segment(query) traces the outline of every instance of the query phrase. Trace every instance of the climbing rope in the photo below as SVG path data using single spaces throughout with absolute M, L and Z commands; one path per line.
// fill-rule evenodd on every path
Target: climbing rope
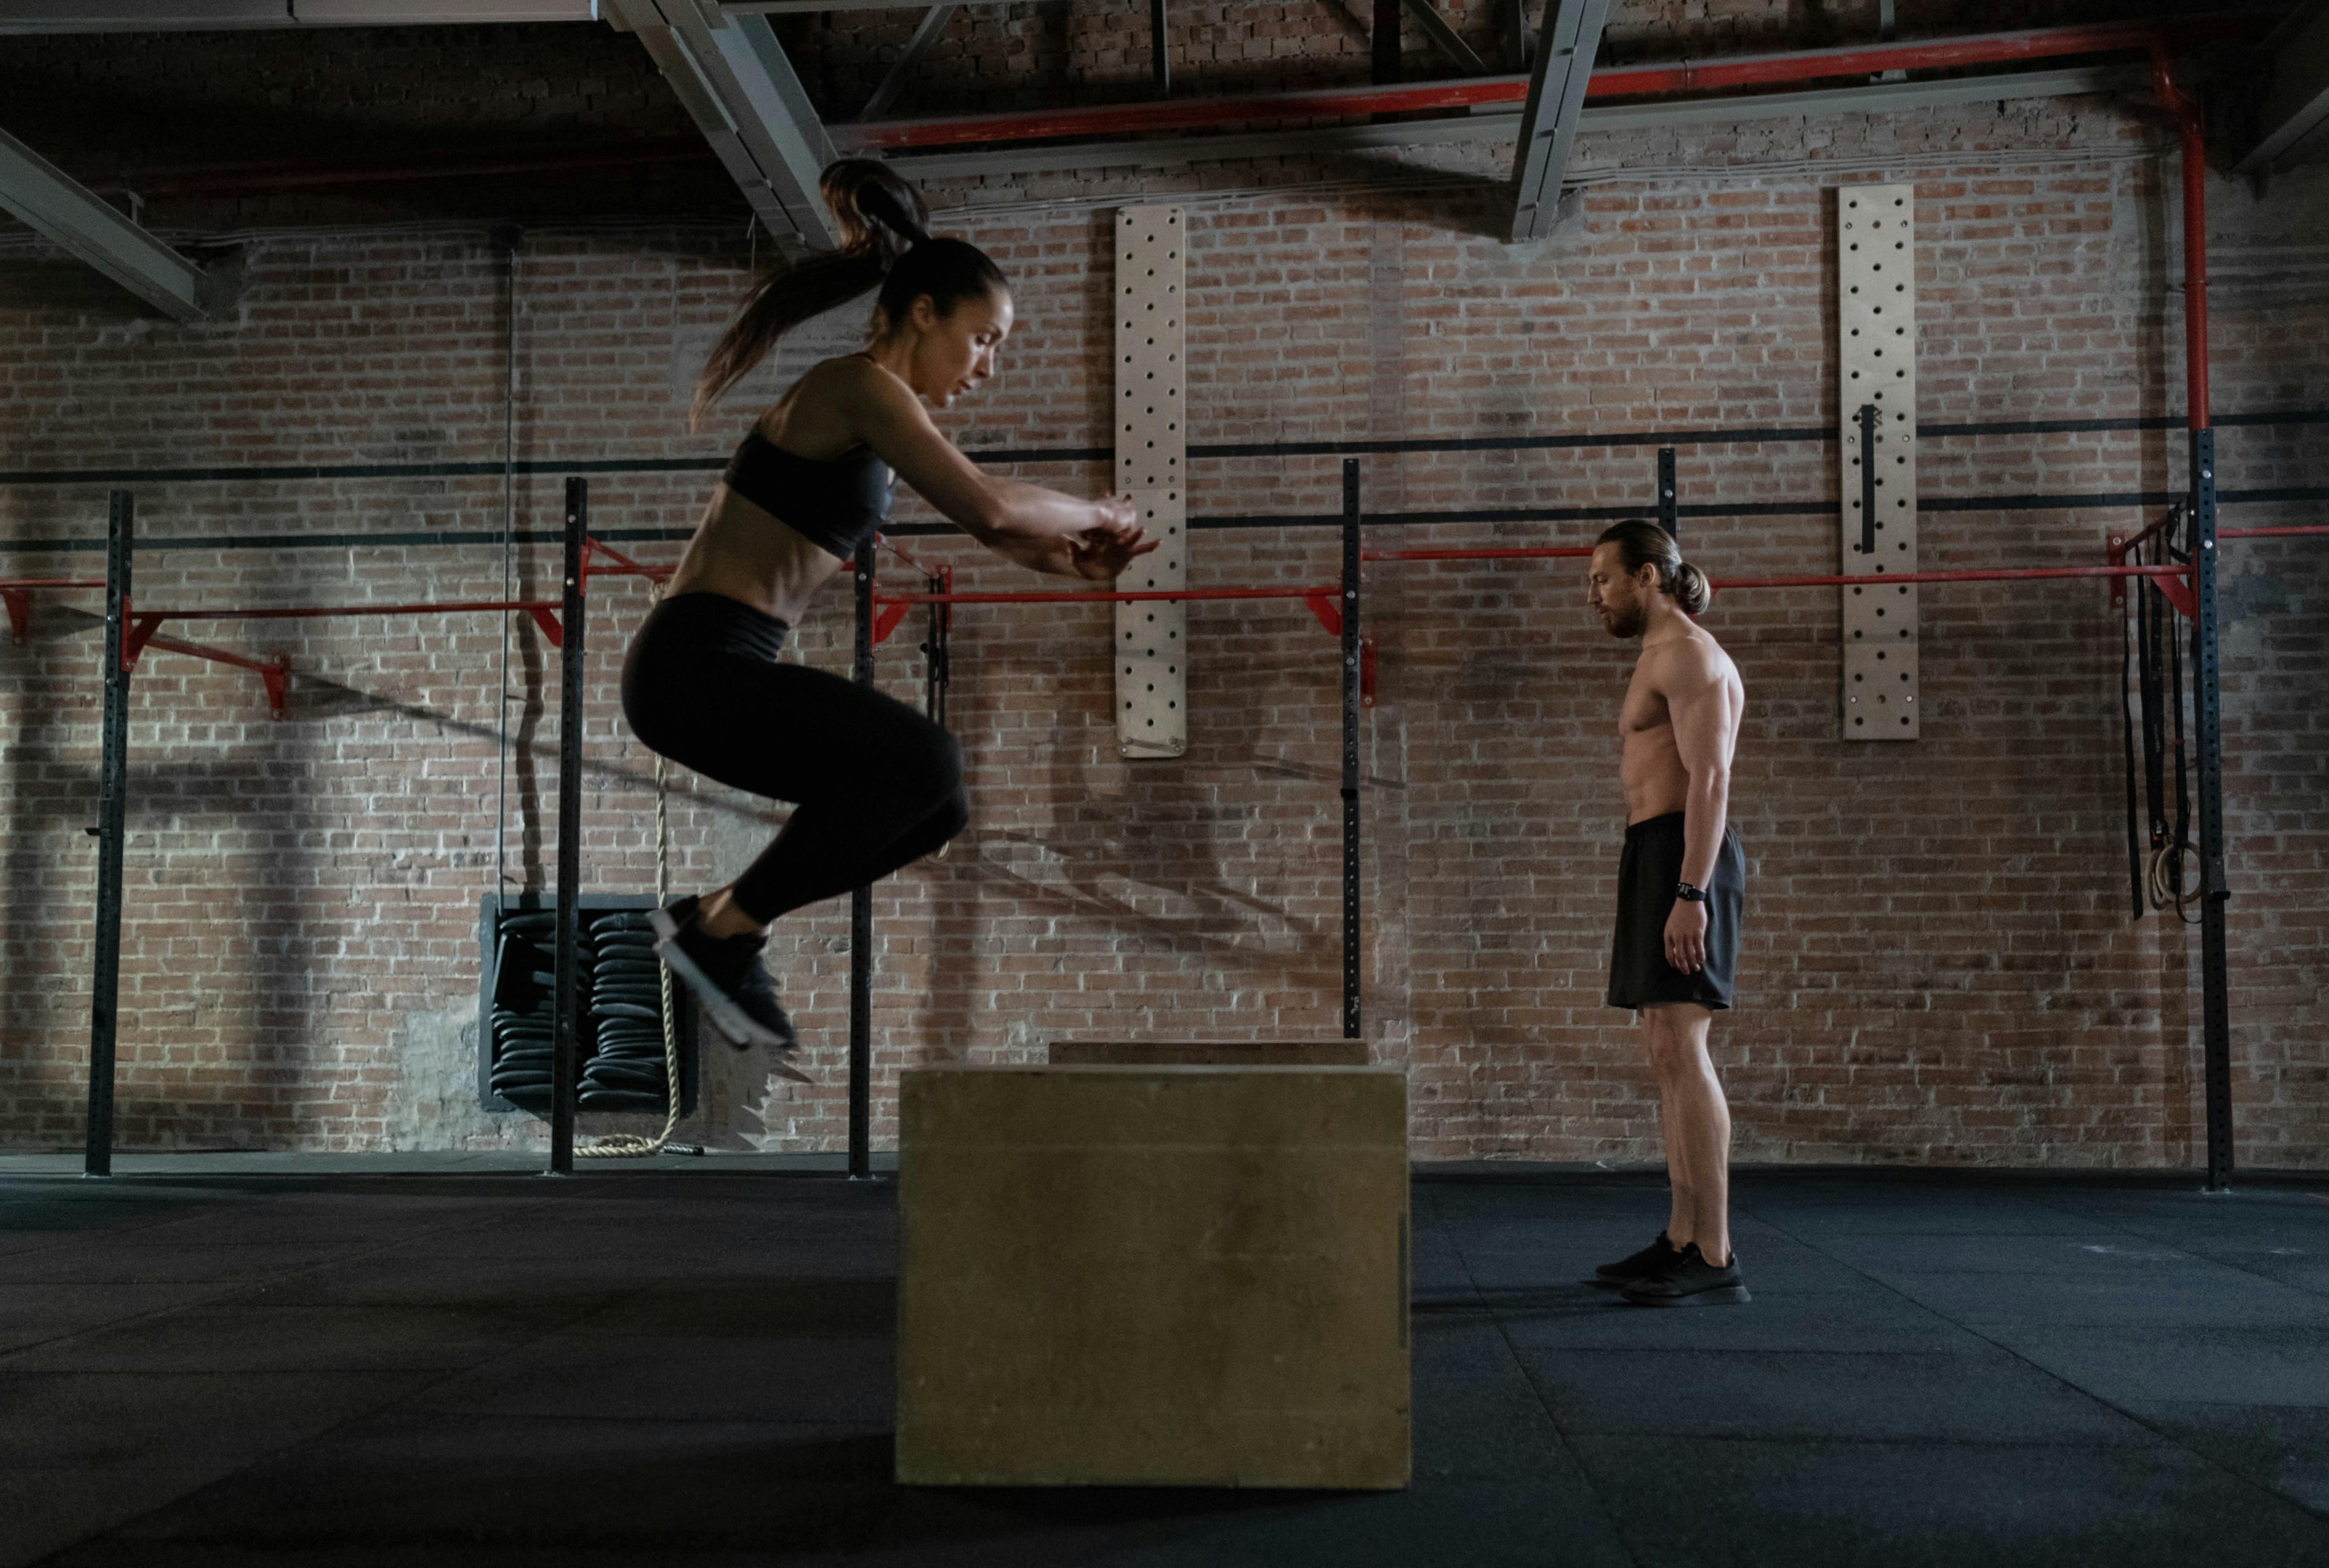
M 2197 924 L 2202 917 L 2198 912 L 2199 887 L 2191 879 L 2184 867 L 2187 857 L 2196 872 L 2199 858 L 2192 845 L 2180 840 L 2162 844 L 2150 856 L 2147 878 L 2148 890 L 2154 909 L 2173 908 L 2184 924 Z
M 2123 744 L 2126 752 L 2129 855 L 2138 918 L 2146 897 L 2152 910 L 2172 910 L 2185 924 L 2197 924 L 2200 890 L 2192 882 L 2199 858 L 2192 839 L 2192 804 L 2185 730 L 2183 631 L 2175 611 L 2155 582 L 2135 584 L 2127 595 L 2136 696 L 2139 700 L 2143 800 L 2147 807 L 2149 842 L 2147 854 L 2138 846 L 2135 736 L 2131 721 Z M 2189 523 L 2185 508 L 2179 502 L 2148 540 L 2147 564 L 2183 563 L 2190 556 L 2177 543 Z M 2136 564 L 2145 564 L 2145 547 L 2139 543 L 2129 553 Z M 2123 632 L 2123 672 L 2129 653 Z
M 661 1131 L 652 1137 L 630 1133 L 608 1135 L 575 1152 L 587 1157 L 645 1157 L 666 1151 L 702 1155 L 702 1147 L 669 1144 L 681 1116 L 682 1098 L 672 975 L 668 967 L 658 963 L 661 1019 L 666 1075 L 666 1120 Z M 670 885 L 666 761 L 658 754 L 655 770 L 655 805 L 656 901 L 659 906 L 668 902 Z M 659 581 L 651 588 L 651 609 L 663 595 Z

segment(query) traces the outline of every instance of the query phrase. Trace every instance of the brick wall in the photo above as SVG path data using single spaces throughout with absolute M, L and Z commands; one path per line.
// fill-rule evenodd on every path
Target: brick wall
M 1192 440 L 1207 443 L 1820 426 L 1831 420 L 1833 187 L 1842 179 L 1913 177 L 1919 187 L 1921 415 L 1927 422 L 2172 416 L 2183 403 L 2172 187 L 2124 115 L 2034 109 L 2000 156 L 1985 117 L 1909 116 L 1859 165 L 1683 176 L 1621 168 L 1657 149 L 1590 143 L 1583 229 L 1533 249 L 1494 241 L 1495 192 L 1454 177 L 1419 193 L 1189 196 Z M 1927 590 L 1920 742 L 1847 748 L 1835 741 L 1835 603 L 1824 590 L 1730 596 L 1709 617 L 1749 686 L 1735 805 L 1753 875 L 1740 1007 L 1716 1031 L 1746 1159 L 2188 1165 L 2202 1143 L 2195 932 L 2126 913 L 2117 625 L 2097 584 Z M 181 635 L 293 659 L 290 717 L 272 723 L 250 676 L 154 653 L 136 686 L 120 1092 L 123 1146 L 367 1148 L 528 1142 L 537 1126 L 473 1105 L 476 901 L 495 885 L 542 888 L 555 862 L 556 657 L 523 620 L 470 618 L 181 627 Z M 1338 855 L 1333 647 L 1298 608 L 1213 603 L 1192 608 L 1191 752 L 1180 762 L 1125 764 L 1114 749 L 1106 615 L 966 607 L 957 618 L 952 715 L 972 762 L 973 828 L 881 889 L 875 1138 L 891 1136 L 893 1073 L 915 1061 L 1023 1059 L 1057 1035 L 1330 1034 L 1338 1016 Z M 1413 1073 L 1418 1156 L 1629 1159 L 1655 1150 L 1655 1106 L 1627 1016 L 1598 1006 L 1620 819 L 1611 729 L 1629 656 L 1584 615 L 1574 564 L 1382 567 L 1368 579 L 1382 698 L 1367 721 L 1368 1036 Z M 483 241 L 370 234 L 264 244 L 235 322 L 186 329 L 137 318 L 59 264 L 16 257 L 0 281 L 0 468 L 498 463 L 503 454 L 504 278 Z M 2291 1167 L 2329 1163 L 2322 1063 L 2329 770 L 2315 546 L 2227 546 L 2226 701 L 2239 1115 L 2244 1160 Z M 718 456 L 750 415 L 747 397 L 689 436 L 685 384 L 741 282 L 742 248 L 725 226 L 530 235 L 516 279 L 515 514 L 523 527 L 555 527 L 562 464 Z M 17 1148 L 77 1142 L 86 1039 L 98 701 L 92 596 L 48 596 L 0 684 L 7 890 L 0 932 L 0 1137 Z M 137 481 L 145 603 L 353 602 L 500 595 L 503 483 L 495 474 Z M 1107 194 L 1044 211 L 976 205 L 1042 191 L 934 190 L 1015 279 L 1022 321 L 995 385 L 948 420 L 968 447 L 1105 445 Z M 2318 181 L 2213 187 L 2219 411 L 2329 407 Z M 774 963 L 812 1043 L 808 1090 L 712 1045 L 701 1136 L 728 1148 L 835 1148 L 843 1139 L 847 912 L 837 902 L 781 927 Z M 1718 576 L 1831 568 L 1832 446 L 1682 442 L 1683 500 L 1781 512 L 1688 519 L 1685 549 Z M 1650 505 L 1649 445 L 1369 458 L 1370 505 L 1386 511 Z M 1919 453 L 1928 498 L 2176 489 L 2181 437 L 2151 430 L 1929 438 Z M 652 760 L 627 737 L 613 686 L 638 587 L 601 580 L 591 639 L 584 860 L 593 890 L 652 886 Z M 2029 506 L 1927 514 L 1926 565 L 2085 562 L 2152 509 Z M 91 571 L 102 556 L 34 547 L 101 536 L 105 484 L 5 484 L 0 504 L 13 575 Z M 1193 516 L 1334 511 L 1337 459 L 1246 456 L 1194 467 Z M 673 781 L 676 885 L 733 874 L 778 811 L 681 773 Z M 1201 532 L 1193 581 L 1300 583 L 1332 577 L 1331 529 Z M 593 524 L 612 536 L 685 529 L 711 486 L 699 471 L 594 475 Z M 2222 481 L 2233 489 L 2322 486 L 2319 426 L 2227 427 Z M 1400 543 L 1577 541 L 1589 524 L 1387 524 Z M 836 588 L 797 645 L 811 664 L 847 667 L 847 600 Z M 911 540 L 978 587 L 1027 583 L 957 537 Z M 922 671 L 909 632 L 882 650 L 885 687 L 913 700 Z M 555 556 L 530 543 L 511 562 L 520 594 L 554 593 Z M 1088 492 L 1106 468 L 1061 461 L 1006 470 Z M 849 335 L 823 323 L 757 389 Z M 2228 524 L 2314 516 L 2292 501 L 2240 505 Z M 1666 160 L 1697 166 L 1737 154 L 1712 134 Z

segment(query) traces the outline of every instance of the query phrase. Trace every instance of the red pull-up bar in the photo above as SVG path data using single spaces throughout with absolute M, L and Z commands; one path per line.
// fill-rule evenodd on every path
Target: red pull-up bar
M 1820 574 L 1749 579 L 1711 579 L 1713 590 L 1836 586 L 1864 587 L 1881 585 L 2081 578 L 2178 577 L 2190 574 L 2188 564 L 2154 566 L 2089 566 L 1980 570 L 1857 575 Z M 1340 590 L 1331 587 L 1234 588 L 1113 592 L 982 591 L 878 595 L 878 603 L 900 604 L 1100 603 L 1239 600 L 1334 599 Z M 1495 560 L 1590 556 L 1590 548 L 1561 547 L 1539 549 L 1369 553 L 1363 560 Z
M 559 601 L 493 601 L 479 600 L 380 605 L 283 607 L 256 609 L 130 610 L 125 616 L 123 661 L 133 667 L 140 652 L 155 640 L 155 632 L 170 620 L 256 620 L 344 619 L 374 616 L 477 612 L 524 612 L 533 619 L 553 647 L 562 646 L 562 629 L 558 618 L 562 606 Z
M 1928 583 L 2088 578 L 2118 579 L 2135 577 L 2168 578 L 2188 576 L 2192 569 L 2186 564 L 2155 566 L 2092 566 L 1840 575 L 1829 574 L 1711 581 L 1713 590 L 1836 586 L 1859 588 Z
M 260 677 L 272 715 L 279 721 L 287 713 L 288 663 L 283 656 L 263 660 L 212 647 L 159 637 L 160 628 L 170 620 L 314 619 L 375 615 L 522 610 L 531 616 L 554 647 L 562 645 L 562 628 L 556 614 L 562 606 L 552 601 L 471 601 L 373 606 L 292 607 L 243 609 L 133 610 L 125 596 L 120 661 L 124 671 L 134 670 L 142 654 L 149 649 L 180 654 L 251 671 Z

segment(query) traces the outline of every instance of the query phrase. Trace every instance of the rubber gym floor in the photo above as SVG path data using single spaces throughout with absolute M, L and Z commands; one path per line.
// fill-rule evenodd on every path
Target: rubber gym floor
M 1414 1484 L 1403 1493 L 918 1490 L 891 1482 L 895 1185 L 751 1158 L 668 1159 L 551 1182 L 510 1157 L 126 1157 L 110 1181 L 80 1179 L 65 1158 L 0 1158 L 0 1559 L 8 1563 L 597 1563 L 1714 1564 L 2329 1564 L 2329 1180 L 2246 1178 L 2230 1195 L 2205 1195 L 2193 1179 L 1744 1168 L 1734 1193 L 1751 1306 L 1680 1311 L 1630 1308 L 1579 1282 L 1594 1264 L 1637 1247 L 1664 1217 L 1657 1175 L 1507 1166 L 1419 1168 L 1414 1189 Z

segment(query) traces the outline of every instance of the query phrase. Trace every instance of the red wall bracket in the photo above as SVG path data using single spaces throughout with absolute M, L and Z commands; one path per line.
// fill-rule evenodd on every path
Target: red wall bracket
M 259 676 L 272 717 L 279 721 L 287 716 L 288 665 L 282 655 L 264 661 L 220 648 L 152 635 L 162 618 L 138 618 L 145 633 L 137 650 L 139 654 L 147 649 L 177 654 L 249 671 Z M 129 667 L 135 668 L 135 653 L 128 659 Z
M 128 612 L 128 601 L 125 596 L 124 604 L 125 614 L 120 657 L 123 670 L 134 672 L 143 651 L 153 640 L 168 617 L 155 615 L 139 615 Z

